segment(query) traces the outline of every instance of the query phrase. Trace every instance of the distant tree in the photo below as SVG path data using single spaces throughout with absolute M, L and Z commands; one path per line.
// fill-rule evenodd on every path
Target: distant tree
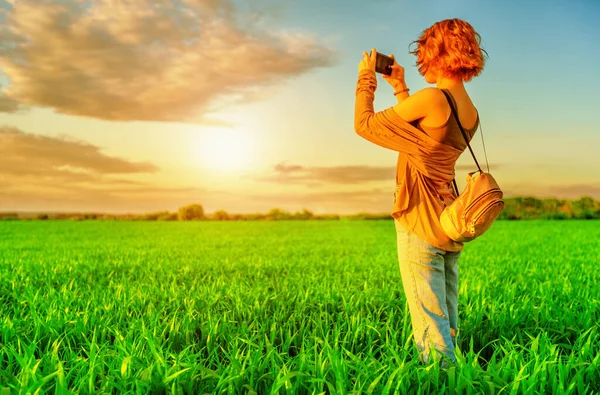
M 504 206 L 498 218 L 501 219 L 507 219 L 511 220 L 518 219 L 520 218 L 516 218 L 516 208 L 515 199 L 513 198 L 505 198 L 504 201 Z
M 19 219 L 19 217 L 18 213 L 14 212 L 1 212 L 0 215 L 0 220 L 15 220 Z
M 266 214 L 258 213 L 252 213 L 248 214 L 244 214 L 240 215 L 240 220 L 252 221 L 259 220 L 263 220 L 268 219 Z
M 393 219 L 393 217 L 388 213 L 372 213 L 362 212 L 357 214 L 349 215 L 345 216 L 344 219 L 349 220 L 386 220 Z
M 315 215 L 314 218 L 316 220 L 340 220 L 340 215 L 336 214 L 321 214 L 319 215 Z
M 548 219 L 564 219 L 564 214 L 560 212 L 561 201 L 557 199 L 543 199 L 542 217 Z
M 204 214 L 204 210 L 202 206 L 198 204 L 191 204 L 179 208 L 178 213 L 178 219 L 184 221 L 197 220 L 201 220 L 205 218 Z
M 558 220 L 565 220 L 570 218 L 563 212 L 558 212 L 554 214 L 547 214 L 549 215 L 545 216 L 545 219 Z
M 282 210 L 278 208 L 272 208 L 266 215 L 266 219 L 269 220 L 288 220 L 293 218 L 293 215 L 289 212 Z
M 307 209 L 304 209 L 300 212 L 298 212 L 293 215 L 294 220 L 295 219 L 302 220 L 309 220 L 314 218 L 314 213 L 311 211 Z
M 560 211 L 561 213 L 568 218 L 573 218 L 574 214 L 574 212 L 572 202 L 568 201 L 567 201 L 561 206 Z
M 135 220 L 152 221 L 158 220 L 157 219 L 160 214 L 161 213 L 156 212 L 154 213 L 150 213 L 142 214 L 136 217 Z
M 174 221 L 178 219 L 178 213 L 164 212 L 157 217 L 158 222 L 159 221 Z
M 544 199 L 539 199 L 531 197 L 516 197 L 504 199 L 505 205 L 503 210 L 500 215 L 500 219 L 518 220 L 519 219 L 552 219 L 561 220 L 577 218 L 578 219 L 600 219 L 600 202 L 595 201 L 593 198 L 585 196 L 575 201 L 554 198 Z
M 592 219 L 595 217 L 596 207 L 597 204 L 593 198 L 585 196 L 573 202 L 574 214 L 575 218 L 586 219 Z
M 48 214 L 44 213 L 39 213 L 41 214 L 37 214 L 36 217 L 37 220 L 48 220 L 49 218 Z
M 155 212 L 138 215 L 135 219 L 136 220 L 150 221 L 154 221 L 161 220 L 159 221 L 171 220 L 175 220 L 179 219 L 177 213 L 171 213 L 167 211 L 158 211 L 160 212 Z
M 214 219 L 219 221 L 223 221 L 230 220 L 230 217 L 226 210 L 217 210 L 213 215 Z
M 151 221 L 156 221 L 158 217 L 159 214 L 157 213 L 146 213 L 148 214 L 143 214 L 136 217 L 136 220 Z

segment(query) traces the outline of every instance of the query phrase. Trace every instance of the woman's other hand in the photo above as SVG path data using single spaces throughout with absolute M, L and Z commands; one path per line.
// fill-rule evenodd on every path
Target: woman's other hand
M 404 79 L 405 77 L 405 73 L 404 68 L 397 63 L 394 58 L 394 55 L 390 54 L 389 56 L 394 59 L 394 63 L 392 66 L 392 71 L 391 76 L 383 75 L 383 77 L 392 87 L 395 91 L 401 90 L 406 88 L 406 84 Z
M 359 74 L 362 70 L 371 70 L 375 73 L 376 63 L 376 50 L 377 49 L 373 48 L 370 55 L 365 51 L 364 53 L 363 51 L 363 58 L 359 63 L 358 68 L 358 70 Z

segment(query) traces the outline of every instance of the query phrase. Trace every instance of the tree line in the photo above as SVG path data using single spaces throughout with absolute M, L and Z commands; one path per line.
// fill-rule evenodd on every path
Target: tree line
M 559 220 L 572 219 L 600 219 L 600 201 L 595 201 L 592 197 L 586 196 L 576 200 L 554 199 L 540 199 L 532 197 L 517 197 L 504 199 L 505 206 L 499 218 L 512 220 L 529 219 L 555 219 Z
M 129 220 L 152 221 L 237 221 L 260 220 L 272 221 L 285 220 L 372 220 L 393 219 L 389 213 L 359 213 L 350 215 L 328 214 L 316 214 L 307 209 L 297 212 L 291 212 L 275 208 L 266 213 L 239 214 L 229 213 L 223 209 L 207 214 L 201 204 L 189 204 L 179 208 L 177 212 L 162 211 L 140 214 L 116 214 L 89 212 L 64 213 L 66 212 L 48 213 L 0 212 L 0 220 Z M 514 197 L 504 199 L 505 205 L 499 219 L 514 220 L 547 219 L 557 220 L 580 219 L 600 219 L 600 202 L 590 197 L 583 197 L 577 200 L 555 199 L 540 199 L 532 197 Z

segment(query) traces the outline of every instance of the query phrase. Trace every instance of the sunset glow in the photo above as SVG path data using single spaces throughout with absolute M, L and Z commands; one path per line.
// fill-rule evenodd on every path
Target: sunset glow
M 234 172 L 247 171 L 251 167 L 255 160 L 255 148 L 256 144 L 252 137 L 252 133 L 235 130 L 223 129 L 218 131 L 210 133 L 205 133 L 197 139 L 195 146 L 190 148 L 197 154 L 197 161 L 204 169 L 217 172 Z

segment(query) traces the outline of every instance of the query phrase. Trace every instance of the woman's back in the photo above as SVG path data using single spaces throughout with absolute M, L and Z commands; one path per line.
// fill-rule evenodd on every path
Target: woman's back
M 458 124 L 452 114 L 451 109 L 444 94 L 440 90 L 441 100 L 432 101 L 432 107 L 427 117 L 419 119 L 415 126 L 422 130 L 435 140 L 447 145 L 463 150 L 466 149 L 466 143 L 462 135 Z M 467 93 L 464 89 L 444 89 L 451 97 L 458 112 L 459 119 L 467 136 L 470 140 L 474 134 L 479 124 L 478 112 Z

